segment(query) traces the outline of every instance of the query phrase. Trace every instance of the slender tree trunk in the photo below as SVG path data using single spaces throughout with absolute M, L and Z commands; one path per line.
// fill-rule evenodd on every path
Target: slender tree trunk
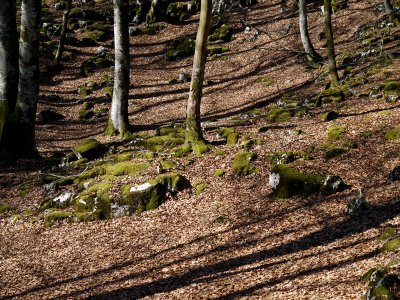
M 187 133 L 186 134 L 186 143 L 193 143 L 199 141 L 204 141 L 201 125 L 200 114 L 200 107 L 202 95 L 202 91 L 207 53 L 207 44 L 211 21 L 212 0 L 201 0 L 200 22 L 197 33 L 195 50 L 192 73 L 192 77 L 188 101 L 187 103 L 186 126 Z
M 334 44 L 334 40 L 332 26 L 331 17 L 332 11 L 331 4 L 331 0 L 324 0 L 325 25 L 325 32 L 327 40 L 328 55 L 329 67 L 329 71 L 331 78 L 331 86 L 337 86 L 339 82 L 338 72 L 337 71 L 335 53 Z
M 58 46 L 54 61 L 56 65 L 59 65 L 61 60 L 64 49 L 65 43 L 66 35 L 68 24 L 69 16 L 72 4 L 72 0 L 67 0 L 67 4 L 66 9 L 63 16 L 62 28 Z
M 114 84 L 113 95 L 110 115 L 107 127 L 105 133 L 106 134 L 110 135 L 118 133 L 122 136 L 126 133 L 130 131 L 130 127 L 128 117 L 129 78 L 129 37 L 128 24 L 129 0 L 114 0 L 114 33 L 115 55 Z
M 395 12 L 390 0 L 384 0 L 384 4 L 385 10 L 387 14 L 390 18 L 396 25 L 396 26 L 400 26 L 400 22 L 399 18 L 395 15 Z
M 307 15 L 307 5 L 306 0 L 299 0 L 299 23 L 301 40 L 309 62 L 314 63 L 318 61 L 322 60 L 322 58 L 316 51 L 312 44 L 311 40 L 309 36 L 308 28 Z
M 38 153 L 35 140 L 35 122 L 39 92 L 39 45 L 40 35 L 41 13 L 41 0 L 22 0 L 21 29 L 19 45 L 19 51 L 20 55 L 19 64 L 19 80 L 17 104 L 15 111 L 16 118 L 15 133 L 18 138 L 15 145 L 17 157 L 25 157 L 29 158 L 38 157 Z
M 12 149 L 11 144 L 13 140 L 12 126 L 11 122 L 13 118 L 16 102 L 18 90 L 18 44 L 16 22 L 16 1 L 11 0 L 7 0 L 1 2 L 0 9 L 0 160 L 11 158 Z

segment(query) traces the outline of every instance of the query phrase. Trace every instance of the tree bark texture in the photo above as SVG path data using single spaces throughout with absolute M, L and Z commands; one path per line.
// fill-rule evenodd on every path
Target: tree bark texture
M 0 6 L 0 160 L 8 158 L 12 152 L 10 148 L 10 142 L 13 138 L 11 121 L 14 114 L 18 90 L 18 77 L 19 73 L 18 68 L 18 44 L 16 22 L 16 0 L 3 0 Z
M 339 82 L 339 80 L 336 63 L 334 44 L 334 39 L 333 34 L 331 17 L 332 13 L 331 0 L 324 0 L 325 25 L 325 32 L 327 41 L 328 55 L 329 67 L 329 71 L 331 79 L 331 86 L 337 86 Z
M 67 4 L 65 12 L 64 11 L 62 26 L 59 42 L 57 50 L 54 61 L 56 65 L 59 65 L 61 61 L 62 55 L 64 50 L 66 35 L 69 17 L 70 12 L 72 5 L 72 0 L 67 0 Z
M 110 115 L 108 124 L 105 133 L 110 135 L 118 133 L 122 136 L 130 130 L 128 115 L 129 80 L 129 39 L 128 22 L 129 4 L 128 0 L 114 0 L 114 33 L 115 55 L 114 84 L 113 95 Z
M 207 55 L 207 44 L 211 21 L 212 0 L 201 0 L 201 6 L 199 26 L 197 33 L 194 57 L 190 90 L 187 104 L 186 123 L 186 142 L 191 143 L 204 140 L 201 126 L 200 111 L 200 107 L 202 95 L 202 90 L 205 70 L 205 66 Z
M 21 8 L 21 28 L 19 44 L 19 51 L 20 55 L 19 62 L 19 80 L 17 104 L 15 112 L 16 118 L 15 130 L 18 137 L 15 147 L 18 153 L 17 157 L 34 157 L 38 156 L 35 139 L 35 122 L 39 92 L 39 45 L 40 35 L 41 13 L 41 0 L 23 0 Z
M 322 58 L 316 51 L 312 44 L 311 40 L 309 36 L 307 17 L 307 1 L 305 0 L 299 0 L 299 23 L 301 40 L 305 51 L 307 56 L 308 61 L 314 63 L 321 60 Z

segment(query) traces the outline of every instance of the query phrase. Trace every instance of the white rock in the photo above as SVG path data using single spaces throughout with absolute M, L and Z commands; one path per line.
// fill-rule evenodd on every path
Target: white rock
M 70 192 L 64 192 L 64 193 L 57 197 L 53 199 L 53 201 L 61 204 L 62 203 L 64 203 L 70 200 L 74 197 L 74 193 Z
M 269 184 L 272 189 L 276 189 L 280 181 L 280 175 L 277 173 L 270 173 L 269 178 Z
M 149 189 L 153 186 L 149 183 L 145 183 L 140 185 L 132 187 L 131 186 L 130 192 L 144 191 Z

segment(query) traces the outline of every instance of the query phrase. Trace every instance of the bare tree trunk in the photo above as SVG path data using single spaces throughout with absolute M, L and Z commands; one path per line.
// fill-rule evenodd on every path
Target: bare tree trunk
M 207 44 L 211 21 L 212 0 L 201 0 L 201 7 L 199 27 L 197 33 L 195 50 L 192 73 L 192 77 L 188 101 L 187 103 L 186 126 L 186 142 L 190 144 L 200 141 L 204 141 L 204 139 L 201 127 L 200 112 L 200 107 L 202 95 L 202 91 L 207 53 Z
M 28 158 L 38 157 L 38 153 L 35 140 L 35 122 L 39 92 L 39 46 L 40 34 L 41 12 L 41 0 L 22 0 L 21 29 L 19 45 L 19 51 L 20 55 L 19 64 L 19 80 L 17 104 L 15 109 L 16 119 L 15 133 L 18 138 L 16 141 L 17 157 L 30 157 Z
M 329 71 L 331 78 L 331 86 L 337 86 L 339 83 L 339 79 L 337 71 L 335 53 L 334 44 L 334 40 L 332 26 L 331 17 L 332 11 L 331 4 L 331 0 L 324 0 L 325 25 L 325 32 L 327 40 L 328 55 L 329 67 Z
M 107 127 L 104 133 L 110 135 L 118 133 L 122 136 L 131 130 L 129 123 L 128 116 L 129 81 L 129 37 L 128 24 L 129 0 L 114 0 L 114 33 L 115 55 L 114 86 L 111 110 Z
M 67 0 L 67 4 L 66 9 L 63 16 L 62 28 L 58 46 L 54 61 L 56 65 L 59 65 L 61 60 L 64 49 L 65 43 L 66 35 L 68 24 L 69 16 L 72 4 L 72 0 Z
M 307 15 L 307 5 L 306 0 L 299 0 L 299 23 L 301 40 L 309 62 L 314 63 L 322 60 L 322 58 L 316 51 L 312 44 L 311 40 L 309 36 L 308 28 Z
M 11 158 L 12 150 L 12 142 L 15 137 L 13 136 L 11 120 L 14 113 L 18 90 L 18 44 L 16 22 L 16 1 L 8 0 L 2 2 L 0 6 L 0 160 Z
M 395 12 L 390 0 L 384 0 L 384 4 L 385 10 L 388 16 L 390 17 L 391 21 L 395 23 L 397 25 L 395 26 L 400 26 L 400 22 L 399 18 L 395 15 Z

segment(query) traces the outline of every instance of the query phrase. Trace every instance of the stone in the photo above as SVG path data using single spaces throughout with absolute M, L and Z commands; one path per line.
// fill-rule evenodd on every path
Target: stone
M 37 123 L 42 124 L 47 124 L 52 122 L 61 120 L 65 118 L 65 116 L 59 113 L 53 111 L 49 109 L 45 110 L 44 110 L 38 113 L 37 118 Z
M 394 181 L 399 181 L 400 179 L 400 166 L 396 166 L 390 173 L 389 172 L 388 179 L 393 182 Z
M 92 159 L 98 157 L 106 152 L 106 147 L 96 140 L 94 139 L 89 139 L 83 141 L 73 148 L 74 153 L 75 153 L 78 158 L 78 159 L 85 158 Z
M 53 206 L 51 207 L 63 208 L 67 207 L 70 203 L 74 197 L 75 195 L 74 193 L 70 191 L 67 191 L 56 197 L 52 200 Z
M 136 26 L 131 26 L 133 27 L 129 27 L 129 35 L 132 36 L 137 36 L 141 34 L 141 30 Z
M 353 198 L 348 201 L 347 208 L 347 214 L 352 215 L 361 215 L 366 211 L 368 211 L 371 207 L 371 206 L 365 199 L 362 195 L 358 195 L 360 196 Z

